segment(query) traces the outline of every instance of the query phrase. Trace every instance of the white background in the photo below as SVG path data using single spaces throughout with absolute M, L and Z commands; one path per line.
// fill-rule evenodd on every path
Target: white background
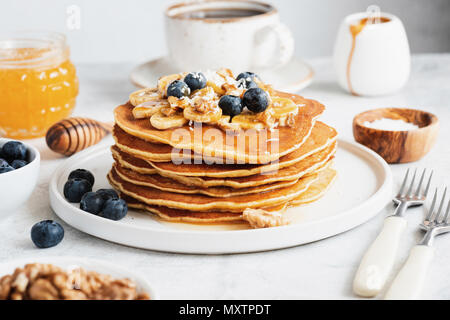
M 67 33 L 72 50 L 72 56 L 75 63 L 96 62 L 118 62 L 129 61 L 142 62 L 151 58 L 160 56 L 166 53 L 164 37 L 163 10 L 174 1 L 163 0 L 0 0 L 0 33 L 9 29 L 47 29 Z M 291 0 L 269 0 L 279 8 L 282 19 L 293 31 L 296 41 L 297 56 L 308 58 L 331 55 L 337 28 L 343 17 L 354 12 L 363 11 L 371 4 L 378 4 L 382 10 L 398 15 L 405 24 L 413 53 L 432 52 L 450 52 L 450 0 Z M 67 10 L 72 4 L 80 7 L 81 21 L 80 30 L 67 30 Z

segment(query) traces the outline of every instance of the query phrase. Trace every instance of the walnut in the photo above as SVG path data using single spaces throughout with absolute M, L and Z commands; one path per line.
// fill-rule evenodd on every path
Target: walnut
M 243 219 L 249 222 L 250 226 L 254 228 L 260 228 L 275 227 L 289 224 L 289 222 L 281 213 L 277 212 L 271 212 L 264 210 L 260 209 L 256 209 L 246 208 L 243 213 Z
M 76 268 L 67 272 L 58 267 L 48 264 L 28 264 L 23 268 L 17 268 L 12 275 L 6 275 L 0 279 L 0 300 L 57 300 L 61 299 L 70 300 L 117 300 L 121 299 L 134 300 L 146 300 L 150 299 L 147 293 L 139 293 L 134 282 L 128 279 L 115 279 L 110 276 L 88 271 L 81 268 Z
M 11 287 L 12 279 L 13 279 L 11 275 L 7 275 L 0 278 L 0 300 L 6 300 L 9 295 L 11 291 Z
M 28 290 L 28 294 L 31 300 L 58 300 L 59 298 L 59 293 L 58 289 L 47 279 L 45 278 L 42 278 L 38 279 L 32 284 Z
M 276 120 L 273 115 L 274 112 L 272 108 L 270 107 L 268 107 L 265 111 L 256 114 L 256 119 L 261 122 L 265 124 L 268 128 L 272 128 L 275 127 Z

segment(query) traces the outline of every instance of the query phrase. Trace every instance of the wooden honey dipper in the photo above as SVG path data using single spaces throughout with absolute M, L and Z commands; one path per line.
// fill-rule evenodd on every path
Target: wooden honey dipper
M 72 117 L 63 120 L 55 124 L 48 129 L 46 136 L 46 143 L 51 150 L 66 156 L 71 156 L 71 155 L 97 143 L 112 131 L 113 124 L 100 122 L 89 118 Z

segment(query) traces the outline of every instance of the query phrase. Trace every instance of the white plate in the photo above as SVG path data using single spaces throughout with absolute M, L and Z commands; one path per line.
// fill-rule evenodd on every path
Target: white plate
M 312 81 L 314 74 L 313 69 L 308 64 L 301 60 L 294 57 L 292 60 L 283 66 L 277 68 L 271 69 L 251 70 L 258 74 L 265 82 L 272 85 L 279 90 L 290 92 L 296 92 L 308 86 Z M 132 83 L 139 87 L 155 87 L 160 76 L 187 71 L 177 69 L 166 57 L 161 58 L 155 59 L 138 66 L 131 72 L 130 79 Z M 236 70 L 232 70 L 237 74 L 243 71 Z
M 0 278 L 5 275 L 13 273 L 15 269 L 30 263 L 42 263 L 55 265 L 65 270 L 80 267 L 88 271 L 94 271 L 103 274 L 109 275 L 115 278 L 128 278 L 136 283 L 138 292 L 147 292 L 152 300 L 158 299 L 157 294 L 152 286 L 143 275 L 137 273 L 111 263 L 100 260 L 86 258 L 82 257 L 64 256 L 65 257 L 57 256 L 50 256 L 48 257 L 35 257 L 12 260 L 0 264 Z
M 219 225 L 207 226 L 164 222 L 142 212 L 130 210 L 126 218 L 120 221 L 109 220 L 81 211 L 77 205 L 68 203 L 63 197 L 63 187 L 70 172 L 75 169 L 82 168 L 92 171 L 96 179 L 94 190 L 109 187 L 106 177 L 113 161 L 108 146 L 95 146 L 85 150 L 68 159 L 55 173 L 50 184 L 50 203 L 57 215 L 70 225 L 82 231 L 109 241 L 140 248 L 172 252 L 208 254 L 216 254 L 250 252 L 283 248 L 303 244 L 333 236 L 362 224 L 377 214 L 392 198 L 392 177 L 390 168 L 382 158 L 369 149 L 356 143 L 339 140 L 339 147 L 336 155 L 335 166 L 338 172 L 338 178 L 325 196 L 315 203 L 299 207 L 290 208 L 287 212 L 293 221 L 292 225 L 265 229 L 248 229 L 241 223 L 233 228 Z

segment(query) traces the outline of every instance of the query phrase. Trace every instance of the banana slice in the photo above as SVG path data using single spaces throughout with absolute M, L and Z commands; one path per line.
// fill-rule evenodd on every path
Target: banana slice
M 169 116 L 165 116 L 161 111 L 158 111 L 158 112 L 152 115 L 150 119 L 150 122 L 152 126 L 158 129 L 163 130 L 169 129 L 172 128 L 180 127 L 187 123 L 188 121 L 189 120 L 185 119 L 182 112 L 177 112 L 174 114 Z
M 167 88 L 170 84 L 171 83 L 176 80 L 181 80 L 183 76 L 182 74 L 172 74 L 160 78 L 158 81 L 157 90 L 161 97 L 166 98 L 167 96 Z
M 203 113 L 196 111 L 194 107 L 190 106 L 185 108 L 183 113 L 184 117 L 185 118 L 192 121 L 206 123 L 215 123 L 220 120 L 220 119 L 222 115 L 222 110 L 218 107 L 216 107 L 207 111 Z
M 165 100 L 158 100 L 156 101 L 148 101 L 141 104 L 133 108 L 132 112 L 135 119 L 149 118 L 150 117 L 157 112 L 163 107 L 169 106 L 169 103 Z
M 223 88 L 222 87 L 223 83 L 219 82 L 216 82 L 208 80 L 207 83 L 207 87 L 212 87 L 215 92 L 216 93 L 220 96 L 224 95 L 226 94 L 226 90 Z
M 217 125 L 221 128 L 225 130 L 229 130 L 235 132 L 239 132 L 241 127 L 240 126 L 238 123 L 231 123 L 230 118 L 232 118 L 228 115 L 222 115 L 220 119 L 218 120 Z
M 129 98 L 130 102 L 133 106 L 137 106 L 145 102 L 152 101 L 156 101 L 161 99 L 162 98 L 160 94 L 158 93 L 158 89 L 156 88 L 146 88 L 134 92 L 130 94 Z
M 234 116 L 231 122 L 234 124 L 238 124 L 242 129 L 255 129 L 257 130 L 264 129 L 265 126 L 264 123 L 258 120 L 256 114 L 252 113 L 241 113 L 241 114 Z
M 298 107 L 291 99 L 278 97 L 273 97 L 271 106 L 273 109 L 273 117 L 276 119 L 280 119 L 280 118 L 288 116 L 290 114 L 297 114 L 298 112 Z

